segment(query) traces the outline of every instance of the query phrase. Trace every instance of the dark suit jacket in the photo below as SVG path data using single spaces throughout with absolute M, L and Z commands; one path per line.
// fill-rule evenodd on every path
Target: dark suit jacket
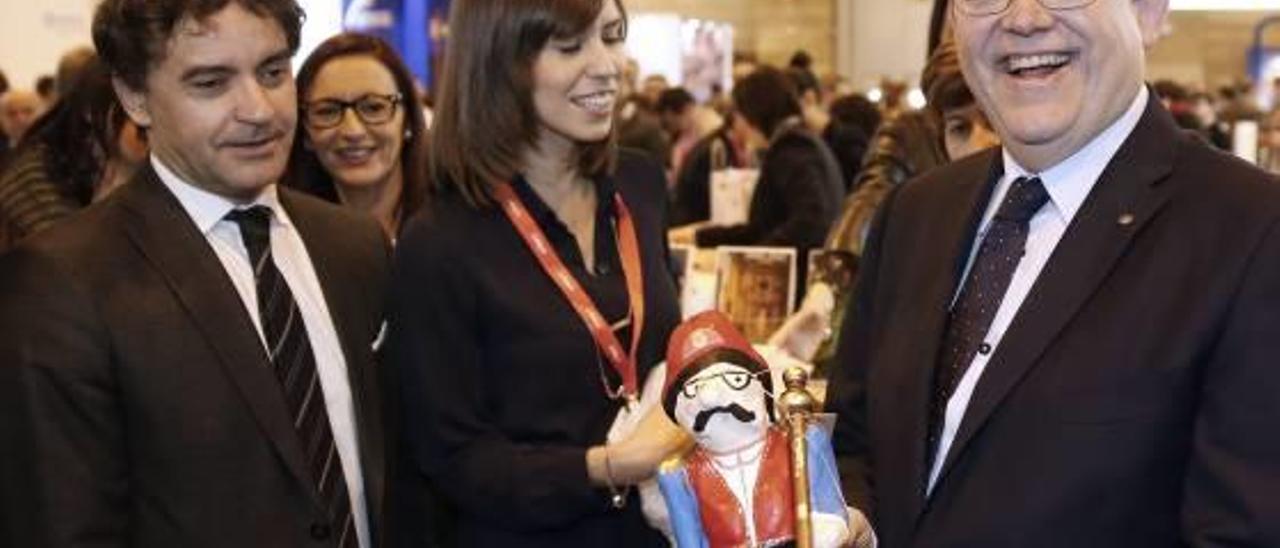
M 311 478 L 305 454 L 255 328 L 220 261 L 176 199 L 148 167 L 108 200 L 29 240 L 0 261 L 0 435 L 4 447 L 0 467 L 0 545 L 20 547 L 117 546 L 156 547 L 282 547 L 335 545 Z M 382 515 L 384 452 L 380 389 L 370 350 L 381 321 L 388 249 L 375 222 L 281 187 L 280 199 L 303 238 L 320 282 L 347 362 L 371 525 Z
M 925 438 L 930 384 L 949 306 L 995 180 L 1001 172 L 998 152 L 988 152 L 930 173 L 898 190 L 887 202 L 870 238 L 861 281 L 842 342 L 828 408 L 840 414 L 835 438 L 849 486 L 871 512 L 882 547 L 1051 547 L 1280 546 L 1280 219 L 1280 184 L 1274 179 L 1179 132 L 1168 113 L 1152 99 L 1139 124 L 1114 157 L 1070 225 L 1003 338 L 977 386 L 931 498 L 925 500 Z

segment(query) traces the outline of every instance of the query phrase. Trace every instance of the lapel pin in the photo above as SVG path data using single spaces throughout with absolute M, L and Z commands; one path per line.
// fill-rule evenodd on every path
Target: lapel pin
M 1131 213 L 1124 213 L 1119 217 L 1117 222 L 1121 226 L 1127 226 L 1132 225 L 1135 220 L 1135 216 Z

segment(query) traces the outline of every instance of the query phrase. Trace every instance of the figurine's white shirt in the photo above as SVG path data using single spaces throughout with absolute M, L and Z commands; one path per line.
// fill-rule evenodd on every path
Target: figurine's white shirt
M 710 456 L 713 466 L 725 482 L 735 497 L 743 514 L 751 545 L 757 545 L 754 516 L 754 490 L 760 469 L 766 437 L 762 437 L 756 442 L 736 452 Z

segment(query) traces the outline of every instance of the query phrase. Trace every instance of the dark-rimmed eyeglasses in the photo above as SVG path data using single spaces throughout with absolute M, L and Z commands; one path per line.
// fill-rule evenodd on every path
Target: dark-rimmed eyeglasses
M 998 14 L 1004 12 L 1010 7 L 1012 0 L 953 0 L 958 10 L 966 15 L 973 16 L 985 16 Z M 1051 10 L 1070 10 L 1082 8 L 1091 4 L 1097 0 L 1037 0 L 1040 5 Z
M 365 125 L 379 125 L 393 120 L 402 97 L 399 93 L 386 95 L 368 94 L 351 101 L 328 99 L 311 102 L 304 105 L 302 109 L 305 123 L 313 129 L 330 129 L 341 124 L 347 110 L 352 110 Z
M 736 391 L 740 391 L 746 388 L 750 383 L 752 379 L 758 376 L 768 374 L 768 371 L 751 372 L 741 371 L 728 371 L 717 374 L 705 376 L 691 380 L 684 385 L 681 390 L 684 396 L 688 398 L 695 398 L 698 394 L 707 384 L 719 379 L 730 388 Z

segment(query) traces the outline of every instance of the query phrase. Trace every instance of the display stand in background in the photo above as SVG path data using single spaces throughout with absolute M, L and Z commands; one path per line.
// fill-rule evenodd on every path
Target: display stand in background
M 783 323 L 794 308 L 794 298 L 797 274 L 796 250 L 789 248 L 723 246 L 716 249 L 716 270 L 718 281 L 716 308 L 728 316 L 736 327 L 753 343 L 764 343 Z

